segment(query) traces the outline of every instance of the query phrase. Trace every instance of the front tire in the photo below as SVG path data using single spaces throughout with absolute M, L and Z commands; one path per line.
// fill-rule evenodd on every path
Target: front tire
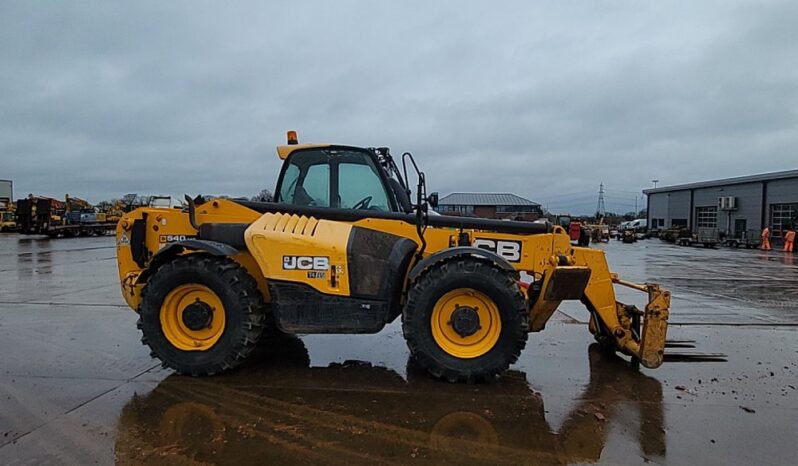
M 142 291 L 138 326 L 142 333 L 142 343 L 150 347 L 152 357 L 160 359 L 164 365 L 182 374 L 197 376 L 212 375 L 230 370 L 241 364 L 254 350 L 263 332 L 266 308 L 256 282 L 239 264 L 228 258 L 220 258 L 199 254 L 181 256 L 162 266 L 152 275 Z
M 434 376 L 453 382 L 469 382 L 493 380 L 517 360 L 526 343 L 529 327 L 525 301 L 513 274 L 487 261 L 473 258 L 456 258 L 443 261 L 425 270 L 411 286 L 403 316 L 403 332 L 409 348 L 418 365 Z

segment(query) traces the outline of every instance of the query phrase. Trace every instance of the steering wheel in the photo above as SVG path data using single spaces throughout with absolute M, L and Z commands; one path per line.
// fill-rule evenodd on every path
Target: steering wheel
M 356 210 L 359 209 L 367 209 L 372 199 L 372 196 L 366 196 L 355 204 L 355 205 L 351 208 Z

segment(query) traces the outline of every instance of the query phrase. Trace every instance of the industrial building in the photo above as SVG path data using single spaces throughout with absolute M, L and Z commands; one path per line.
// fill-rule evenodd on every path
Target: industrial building
M 452 215 L 473 216 L 485 218 L 499 219 L 508 218 L 513 219 L 534 220 L 542 217 L 542 210 L 540 204 L 516 195 L 508 193 L 475 193 L 451 193 L 441 198 L 436 211 L 445 215 Z
M 770 225 L 774 236 L 779 237 L 791 224 L 798 223 L 798 170 L 783 171 L 642 190 L 648 196 L 648 224 L 650 229 L 658 230 L 681 226 L 695 230 L 701 228 L 713 228 L 730 236 L 739 237 L 747 230 L 760 231 L 764 225 Z
M 11 180 L 0 180 L 0 211 L 8 209 L 13 201 L 13 184 Z

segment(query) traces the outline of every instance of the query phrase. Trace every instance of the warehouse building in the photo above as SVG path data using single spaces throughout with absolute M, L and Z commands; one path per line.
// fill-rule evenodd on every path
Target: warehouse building
M 516 195 L 507 193 L 452 193 L 440 199 L 436 211 L 445 215 L 455 215 L 472 216 L 495 219 L 512 219 L 535 220 L 542 216 L 542 210 L 540 204 Z
M 648 224 L 650 229 L 660 230 L 678 226 L 684 226 L 694 230 L 701 228 L 713 228 L 730 236 L 739 237 L 747 230 L 759 232 L 766 224 L 771 226 L 774 236 L 781 236 L 781 232 L 794 223 L 798 223 L 798 170 L 777 172 L 649 189 L 642 191 L 648 196 Z

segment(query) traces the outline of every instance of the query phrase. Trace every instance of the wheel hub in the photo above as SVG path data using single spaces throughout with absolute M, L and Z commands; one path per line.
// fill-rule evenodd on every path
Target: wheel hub
M 463 338 L 473 335 L 481 328 L 480 323 L 479 315 L 476 308 L 468 306 L 457 306 L 451 316 L 451 326 L 458 335 Z
M 185 326 L 192 331 L 196 331 L 210 327 L 213 317 L 213 310 L 210 305 L 198 299 L 198 300 L 186 307 L 182 313 L 182 320 Z

